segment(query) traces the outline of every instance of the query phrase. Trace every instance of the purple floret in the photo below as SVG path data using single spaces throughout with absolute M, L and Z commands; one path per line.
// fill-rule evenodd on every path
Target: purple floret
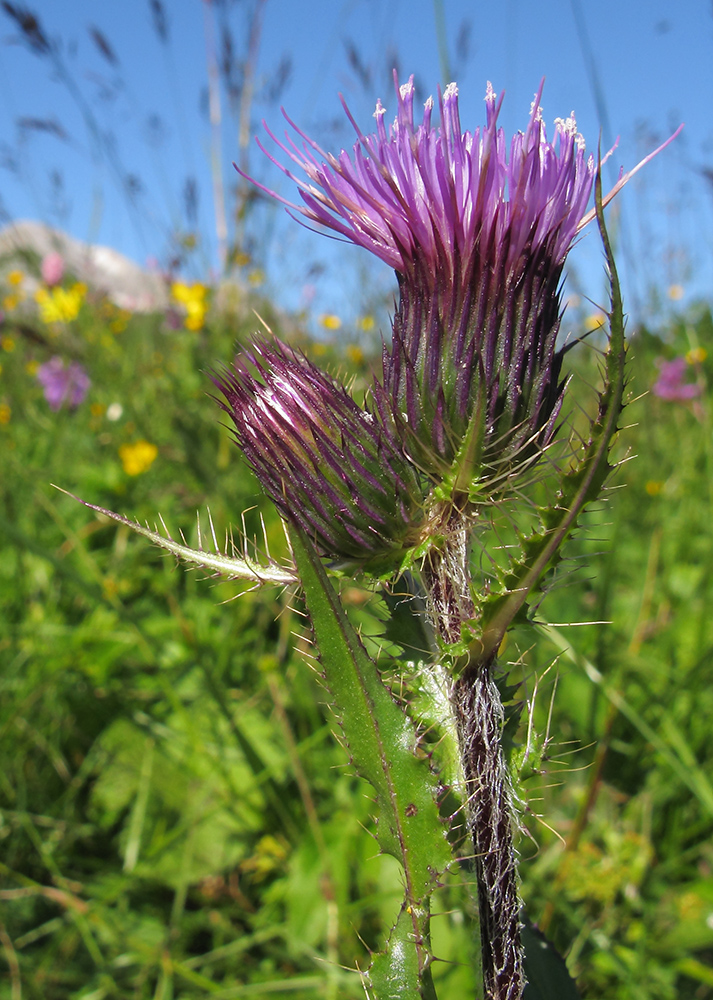
M 486 96 L 486 127 L 461 132 L 457 86 L 451 83 L 439 98 L 441 125 L 430 124 L 435 101 L 427 100 L 421 124 L 415 125 L 413 78 L 397 90 L 398 111 L 395 121 L 387 129 L 381 100 L 376 105 L 377 132 L 364 136 L 344 105 L 359 137 L 351 154 L 344 150 L 337 157 L 324 151 L 287 118 L 303 141 L 301 149 L 288 137 L 283 144 L 265 127 L 277 144 L 308 175 L 308 184 L 267 154 L 299 186 L 304 208 L 283 200 L 314 222 L 321 223 L 370 250 L 395 269 L 407 274 L 415 257 L 431 262 L 434 279 L 436 268 L 452 275 L 465 270 L 477 239 L 493 230 L 499 240 L 509 235 L 508 259 L 515 261 L 531 238 L 534 248 L 547 242 L 556 261 L 564 257 L 584 215 L 596 172 L 593 157 L 585 158 L 584 145 L 573 118 L 557 121 L 555 143 L 548 142 L 539 104 L 542 88 L 537 93 L 526 132 L 514 136 L 508 160 L 504 131 L 496 127 L 500 102 L 489 84 Z

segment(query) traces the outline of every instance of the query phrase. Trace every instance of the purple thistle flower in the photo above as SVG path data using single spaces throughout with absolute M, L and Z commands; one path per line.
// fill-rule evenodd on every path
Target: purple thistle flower
M 413 120 L 414 78 L 396 91 L 398 107 L 395 122 L 387 129 L 380 100 L 376 106 L 377 132 L 363 135 L 342 101 L 358 137 L 351 153 L 327 154 L 287 118 L 303 141 L 300 148 L 286 133 L 286 144 L 269 135 L 307 176 L 306 182 L 266 153 L 300 188 L 303 206 L 280 199 L 307 218 L 370 250 L 397 271 L 400 299 L 394 320 L 392 345 L 383 349 L 383 377 L 374 390 L 379 414 L 389 413 L 413 462 L 437 481 L 446 475 L 457 456 L 466 478 L 498 478 L 496 468 L 514 456 L 536 455 L 553 438 L 565 385 L 560 379 L 563 351 L 555 347 L 561 318 L 560 289 L 564 262 L 578 231 L 595 216 L 587 207 L 596 172 L 593 156 L 587 157 L 573 117 L 555 122 L 555 142 L 548 142 L 539 104 L 542 86 L 535 97 L 526 131 L 513 137 L 508 154 L 503 130 L 496 127 L 501 102 L 488 84 L 485 128 L 461 132 L 456 84 L 450 84 L 439 98 L 440 126 L 431 125 L 434 100 L 428 99 L 420 125 Z M 630 172 L 604 199 L 607 203 L 634 172 Z
M 685 377 L 688 366 L 685 357 L 678 357 L 670 361 L 662 361 L 658 364 L 660 368 L 658 380 L 652 387 L 653 394 L 666 401 L 684 402 L 697 397 L 701 394 L 702 388 L 700 384 L 683 382 Z
M 45 399 L 52 410 L 56 412 L 66 405 L 70 409 L 76 409 L 83 401 L 91 384 L 87 373 L 79 362 L 74 361 L 67 364 L 58 356 L 54 356 L 47 362 L 38 368 L 36 376 L 42 386 Z
M 233 420 L 237 442 L 264 488 L 285 518 L 301 526 L 323 554 L 339 564 L 356 563 L 377 571 L 382 563 L 392 569 L 401 552 L 417 544 L 423 492 L 415 468 L 406 460 L 390 430 L 354 402 L 345 389 L 288 346 L 278 342 L 258 342 L 230 368 L 212 378 L 226 400 L 220 404 Z

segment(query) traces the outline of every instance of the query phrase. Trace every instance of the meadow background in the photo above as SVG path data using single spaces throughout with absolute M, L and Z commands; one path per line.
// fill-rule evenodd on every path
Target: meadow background
M 210 511 L 220 544 L 232 527 L 278 555 L 285 550 L 281 528 L 223 426 L 206 374 L 265 324 L 323 365 L 354 376 L 356 391 L 377 357 L 392 292 L 387 280 L 370 282 L 353 256 L 343 292 L 329 276 L 316 292 L 284 300 L 260 239 L 263 205 L 223 177 L 231 222 L 223 256 L 202 264 L 200 253 L 216 236 L 211 221 L 184 216 L 168 244 L 156 235 L 157 273 L 164 298 L 152 308 L 118 304 L 66 265 L 52 274 L 37 253 L 8 251 L 0 265 L 0 991 L 1 1000 L 215 997 L 356 998 L 363 994 L 354 966 L 364 967 L 394 918 L 402 897 L 396 865 L 375 853 L 369 789 L 353 775 L 336 740 L 295 597 L 276 588 L 253 591 L 182 569 L 139 537 L 88 510 L 50 484 L 153 525 L 160 513 L 171 532 L 195 545 Z M 542 605 L 540 631 L 514 634 L 505 653 L 530 707 L 516 744 L 527 744 L 529 722 L 545 755 L 525 761 L 517 788 L 523 799 L 522 890 L 529 914 L 561 951 L 585 996 L 599 1000 L 702 1000 L 713 995 L 713 798 L 711 741 L 713 645 L 713 291 L 684 240 L 672 272 L 669 242 L 639 293 L 644 306 L 630 318 L 629 404 L 616 450 L 623 463 L 567 552 L 568 560 Z M 455 875 L 440 894 L 434 931 L 439 998 L 476 996 L 469 962 L 474 952 L 467 894 Z M 5 3 L 3 15 L 30 66 L 44 67 L 71 50 Z M 91 382 L 75 406 L 67 396 L 56 409 L 40 374 L 54 356 L 81 367 Z M 598 372 L 597 336 L 572 354 L 574 410 L 591 406 Z M 379 632 L 379 600 L 355 582 L 344 583 L 344 602 L 366 632 Z M 251 64 L 250 18 L 262 5 L 234 5 L 246 17 L 233 36 L 246 82 Z M 566 328 L 580 334 L 601 322 L 596 307 L 579 296 L 571 299 Z M 661 194 L 655 186 L 637 196 L 640 212 Z M 149 3 L 155 31 L 169 8 Z M 215 5 L 217 29 L 231 5 Z M 217 60 L 221 93 L 231 84 Z M 347 289 L 362 285 L 356 303 Z

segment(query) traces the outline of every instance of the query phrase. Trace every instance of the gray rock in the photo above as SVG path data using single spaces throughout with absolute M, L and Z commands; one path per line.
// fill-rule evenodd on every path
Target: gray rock
M 168 304 L 168 289 L 159 275 L 148 272 L 126 256 L 106 246 L 87 244 L 41 222 L 22 220 L 13 223 L 0 230 L 0 274 L 6 273 L 18 262 L 24 263 L 28 254 L 35 254 L 41 259 L 50 252 L 57 252 L 63 257 L 67 271 L 92 289 L 103 293 L 119 307 L 141 312 L 164 310 Z

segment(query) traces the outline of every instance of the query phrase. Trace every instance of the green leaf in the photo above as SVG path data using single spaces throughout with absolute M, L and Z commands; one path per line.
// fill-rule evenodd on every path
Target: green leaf
M 302 532 L 290 526 L 289 532 L 295 561 L 304 592 L 326 684 L 350 757 L 358 773 L 369 781 L 377 794 L 377 839 L 383 851 L 395 857 L 403 866 L 405 898 L 401 914 L 391 934 L 385 956 L 377 958 L 366 980 L 379 1000 L 395 997 L 431 997 L 428 901 L 438 879 L 452 861 L 436 802 L 437 786 L 427 758 L 420 756 L 417 730 L 403 708 L 396 704 L 347 617 L 315 549 Z M 394 981 L 393 969 L 401 969 Z M 396 979 L 399 992 L 393 992 Z
M 580 994 L 570 974 L 562 957 L 545 937 L 526 917 L 521 933 L 525 954 L 524 964 L 526 977 L 528 981 L 523 996 L 523 1000 L 576 1000 L 581 1000 Z
M 450 699 L 451 676 L 448 670 L 441 663 L 431 664 L 419 662 L 408 676 L 409 687 L 413 692 L 413 699 L 410 708 L 424 730 L 428 731 L 431 743 L 436 742 L 438 747 L 438 763 L 441 782 L 460 800 L 457 807 L 462 807 L 466 798 L 466 785 L 457 730 Z
M 124 525 L 183 560 L 230 579 L 244 579 L 260 584 L 270 583 L 283 585 L 294 583 L 296 579 L 294 571 L 291 567 L 284 567 L 270 560 L 267 564 L 263 564 L 245 554 L 239 556 L 234 552 L 230 555 L 221 553 L 218 547 L 209 511 L 208 516 L 215 551 L 203 550 L 200 523 L 198 522 L 199 549 L 194 549 L 173 540 L 163 524 L 166 535 L 160 533 L 103 507 L 89 503 L 69 492 L 56 487 L 83 505 L 116 522 Z
M 390 936 L 386 950 L 375 956 L 368 973 L 367 995 L 379 1000 L 438 1000 L 428 964 L 425 969 L 419 969 L 420 951 L 413 946 L 413 914 L 405 905 Z M 430 912 L 426 908 L 419 916 L 419 922 L 427 926 Z
M 401 648 L 404 659 L 418 662 L 430 653 L 437 650 L 436 641 L 426 615 L 426 600 L 417 581 L 411 573 L 406 572 L 401 575 L 392 588 L 383 590 L 383 599 L 389 611 L 389 616 L 385 624 L 383 637 Z

